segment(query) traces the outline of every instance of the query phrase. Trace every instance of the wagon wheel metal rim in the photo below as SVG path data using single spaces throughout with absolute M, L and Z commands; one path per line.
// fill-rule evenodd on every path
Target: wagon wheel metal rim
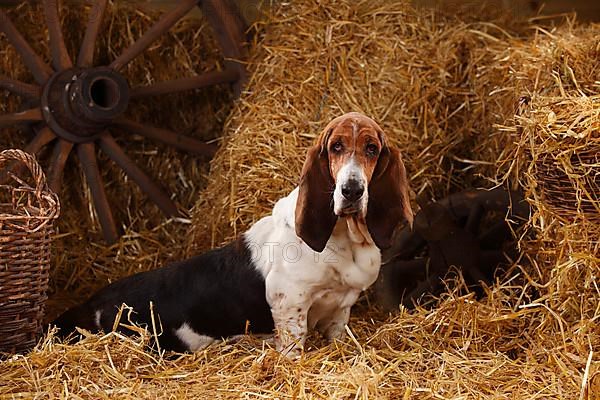
M 119 237 L 111 208 L 107 199 L 98 163 L 97 151 L 102 151 L 129 176 L 152 201 L 168 216 L 178 216 L 178 209 L 166 192 L 129 158 L 112 134 L 112 128 L 131 132 L 205 158 L 211 158 L 216 151 L 216 146 L 170 130 L 134 121 L 123 116 L 131 98 L 141 98 L 197 89 L 228 82 L 238 96 L 247 74 L 241 61 L 246 57 L 244 45 L 245 26 L 231 0 L 180 0 L 160 17 L 143 35 L 125 49 L 107 66 L 94 65 L 94 50 L 106 9 L 108 0 L 95 0 L 90 9 L 83 39 L 76 58 L 71 58 L 64 43 L 59 17 L 57 0 L 42 0 L 43 9 L 48 30 L 51 65 L 46 64 L 27 42 L 4 11 L 0 8 L 0 30 L 16 50 L 34 79 L 34 83 L 24 82 L 0 75 L 0 87 L 26 100 L 33 108 L 10 114 L 0 115 L 0 128 L 25 124 L 31 125 L 36 133 L 24 150 L 34 155 L 46 146 L 52 146 L 48 175 L 49 187 L 59 193 L 66 163 L 72 152 L 76 154 L 89 187 L 104 239 L 113 244 Z M 197 76 L 166 81 L 130 89 L 127 79 L 119 72 L 192 10 L 196 6 L 200 6 L 213 31 L 224 58 L 224 70 L 207 72 Z

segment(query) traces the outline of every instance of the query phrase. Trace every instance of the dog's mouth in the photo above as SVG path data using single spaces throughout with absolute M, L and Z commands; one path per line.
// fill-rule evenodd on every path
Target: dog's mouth
M 336 213 L 338 217 L 346 216 L 350 216 L 358 214 L 362 212 L 359 202 L 357 202 L 350 204 L 346 205 L 337 213 Z

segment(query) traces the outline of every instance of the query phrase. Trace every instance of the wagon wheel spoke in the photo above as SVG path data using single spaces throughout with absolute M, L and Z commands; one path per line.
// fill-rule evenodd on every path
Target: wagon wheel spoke
M 41 89 L 39 86 L 22 82 L 17 80 L 12 79 L 5 76 L 0 76 L 0 88 L 7 90 L 13 93 L 26 98 L 29 100 L 35 100 L 39 102 L 39 99 L 41 95 Z
M 132 90 L 131 97 L 141 97 L 168 94 L 183 91 L 191 90 L 224 83 L 229 83 L 234 82 L 239 79 L 239 72 L 231 69 L 227 69 L 223 71 L 211 71 L 195 77 L 184 78 L 161 82 L 145 86 L 138 87 Z
M 37 83 L 41 85 L 46 82 L 53 71 L 34 51 L 25 40 L 4 12 L 0 9 L 0 31 L 4 32 L 8 40 L 15 48 L 22 58 L 25 64 L 34 77 Z
M 42 120 L 42 114 L 40 108 L 34 108 L 22 112 L 0 115 L 0 127 L 4 127 L 9 126 L 20 123 L 37 122 Z
M 168 144 L 180 150 L 210 158 L 214 157 L 217 147 L 214 145 L 207 144 L 199 140 L 182 134 L 178 134 L 169 130 L 142 124 L 125 118 L 121 118 L 114 122 L 119 126 L 126 130 L 154 140 Z
M 134 43 L 123 51 L 121 55 L 110 64 L 110 67 L 116 70 L 119 70 L 140 54 L 157 39 L 170 29 L 170 28 L 184 16 L 197 4 L 198 0 L 181 0 L 171 11 L 161 16 L 159 20 L 141 37 Z
M 240 15 L 236 12 L 236 7 L 228 0 L 202 0 L 202 7 L 203 14 L 209 21 L 215 31 L 215 35 L 226 57 L 238 58 L 243 54 L 239 44 L 244 42 L 243 34 L 245 30 L 244 23 Z
M 50 171 L 48 175 L 48 182 L 50 189 L 59 194 L 61 187 L 64 168 L 70 153 L 73 147 L 73 143 L 62 139 L 59 139 L 55 145 L 51 159 L 50 166 Z
M 57 71 L 72 67 L 72 62 L 65 45 L 60 23 L 58 12 L 58 5 L 57 0 L 44 0 L 43 3 L 44 12 L 49 35 L 49 43 L 53 67 Z
M 106 132 L 100 138 L 99 144 L 101 149 L 105 153 L 117 164 L 122 168 L 125 172 L 150 198 L 167 216 L 174 216 L 179 213 L 175 205 L 164 191 L 142 170 L 129 158 L 110 133 Z
M 95 47 L 95 43 L 98 36 L 101 25 L 108 0 L 96 0 L 93 5 L 89 13 L 88 20 L 83 40 L 79 52 L 76 64 L 80 67 L 87 67 L 92 66 Z
M 239 92 L 246 75 L 244 65 L 240 61 L 245 58 L 245 26 L 233 0 L 179 0 L 156 20 L 139 38 L 125 48 L 107 67 L 94 65 L 94 55 L 109 0 L 91 0 L 84 34 L 76 56 L 68 52 L 60 19 L 59 0 L 40 0 L 49 37 L 48 42 L 51 61 L 45 62 L 24 38 L 5 12 L 0 9 L 0 34 L 4 33 L 33 76 L 34 82 L 26 82 L 0 75 L 0 90 L 25 99 L 31 108 L 23 111 L 0 115 L 0 128 L 14 125 L 31 124 L 37 134 L 23 149 L 32 154 L 39 153 L 45 145 L 52 147 L 49 159 L 48 178 L 49 186 L 55 191 L 60 191 L 68 157 L 75 151 L 90 189 L 93 205 L 106 241 L 113 242 L 118 238 L 116 225 L 106 195 L 97 157 L 97 147 L 108 155 L 148 196 L 168 216 L 178 215 L 178 210 L 169 193 L 165 190 L 132 161 L 109 132 L 99 133 L 109 125 L 168 145 L 177 149 L 208 158 L 214 156 L 218 147 L 187 135 L 120 117 L 126 111 L 130 97 L 141 98 L 198 89 L 221 84 L 231 84 L 235 93 Z M 223 70 L 207 72 L 197 76 L 155 83 L 130 90 L 128 80 L 118 72 L 151 46 L 191 11 L 196 6 L 201 6 L 225 59 Z M 0 182 L 8 171 L 18 172 L 18 163 L 0 172 Z M 66 90 L 69 94 L 67 103 L 63 97 Z
M 237 6 L 230 0 L 203 0 L 201 6 L 203 14 L 210 24 L 214 32 L 216 39 L 225 58 L 225 64 L 228 69 L 230 68 L 238 71 L 240 75 L 238 81 L 234 86 L 234 93 L 238 96 L 240 95 L 243 83 L 246 79 L 246 72 L 244 66 L 239 62 L 247 57 L 246 51 L 243 44 L 245 41 L 244 34 L 246 30 L 246 25 L 242 18 L 237 11 Z
M 97 164 L 97 159 L 95 153 L 95 145 L 91 142 L 77 145 L 77 153 L 83 170 L 90 189 L 93 201 L 103 233 L 104 239 L 109 243 L 114 243 L 118 238 L 117 230 L 114 220 L 106 195 L 102 179 Z
M 56 138 L 56 135 L 52 132 L 50 128 L 46 126 L 41 129 L 35 136 L 29 144 L 25 147 L 24 151 L 34 155 L 40 151 L 42 147 L 46 145 Z

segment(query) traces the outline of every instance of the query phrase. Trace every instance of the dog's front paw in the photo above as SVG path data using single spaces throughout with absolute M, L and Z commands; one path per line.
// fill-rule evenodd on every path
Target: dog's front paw
M 341 340 L 345 338 L 346 334 L 345 328 L 345 324 L 341 323 L 334 323 L 329 326 L 325 332 L 324 336 L 329 342 L 333 342 L 335 340 Z
M 280 353 L 290 360 L 296 360 L 300 359 L 302 354 L 303 350 L 301 347 L 294 345 L 290 346 L 292 347 L 285 348 L 280 350 Z
M 304 338 L 292 338 L 285 334 L 286 338 L 284 339 L 280 336 L 275 336 L 275 346 L 276 350 L 289 359 L 294 360 L 299 359 L 303 351 L 304 345 Z

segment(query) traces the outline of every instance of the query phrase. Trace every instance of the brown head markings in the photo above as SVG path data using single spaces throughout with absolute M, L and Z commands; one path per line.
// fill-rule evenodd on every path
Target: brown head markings
M 369 185 L 366 221 L 368 229 L 376 245 L 381 249 L 389 247 L 395 230 L 404 218 L 412 225 L 413 216 L 409 201 L 408 193 L 409 187 L 405 169 L 399 150 L 388 145 L 384 132 L 375 121 L 359 113 L 348 113 L 334 119 L 328 124 L 320 135 L 316 144 L 309 149 L 302 171 L 295 213 L 296 233 L 315 251 L 322 252 L 334 228 L 337 218 L 333 211 L 333 193 L 335 186 L 335 179 L 339 171 L 351 157 L 361 166 Z

